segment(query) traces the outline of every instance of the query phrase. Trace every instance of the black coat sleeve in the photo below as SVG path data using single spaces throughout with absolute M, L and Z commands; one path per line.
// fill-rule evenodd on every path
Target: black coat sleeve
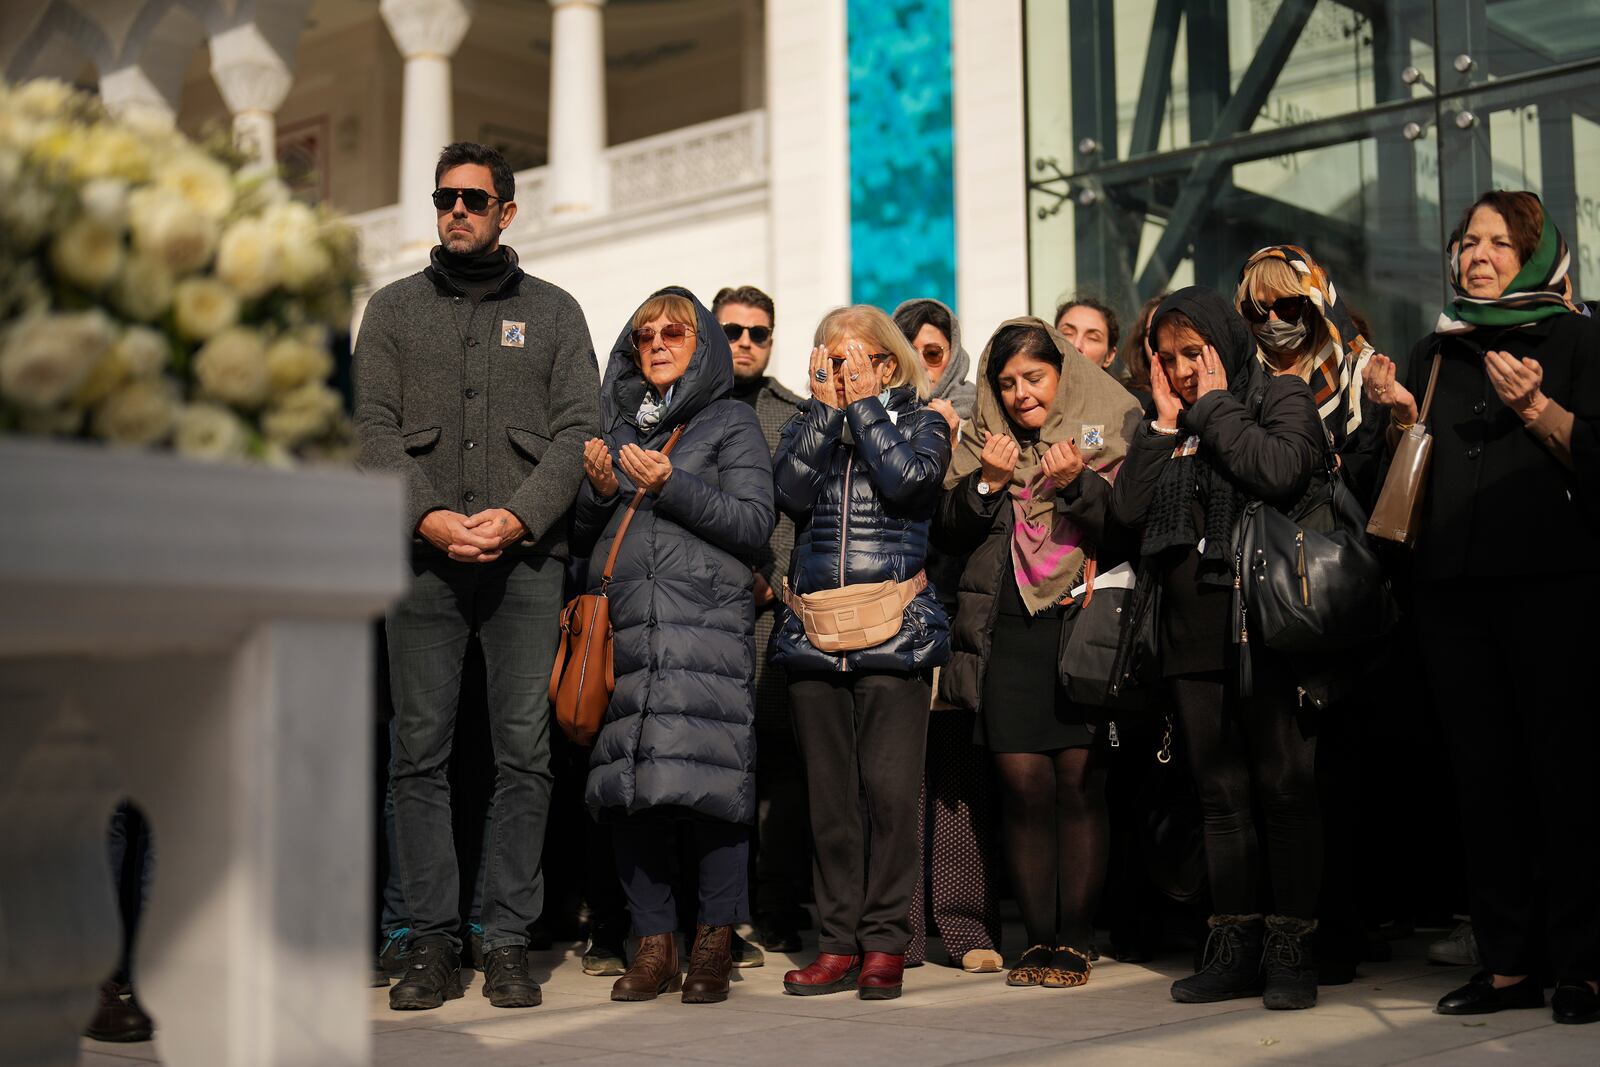
M 899 507 L 915 509 L 920 505 L 933 505 L 942 489 L 942 482 L 951 452 L 948 425 L 938 413 L 925 407 L 908 412 L 896 423 L 875 396 L 849 404 L 844 413 L 856 442 L 857 454 L 879 496 L 884 500 Z
M 963 556 L 975 550 L 989 534 L 1007 493 L 1006 487 L 1002 486 L 985 495 L 978 493 L 976 487 L 982 479 L 981 466 L 942 495 L 935 530 L 937 546 L 942 550 L 953 555 Z
M 1291 504 L 1301 498 L 1327 449 L 1327 438 L 1309 386 L 1295 375 L 1276 375 L 1268 381 L 1259 416 L 1253 419 L 1245 405 L 1226 391 L 1218 390 L 1205 395 L 1183 413 L 1184 426 L 1200 437 L 1202 446 L 1212 452 L 1221 468 L 1251 496 L 1276 504 Z
M 768 542 L 774 525 L 773 478 L 770 454 L 755 415 L 741 404 L 726 424 L 716 452 L 716 486 L 688 471 L 674 471 L 660 491 L 656 505 L 660 513 L 707 542 L 747 559 Z
M 1149 421 L 1143 423 L 1132 439 L 1130 450 L 1119 469 L 1109 502 L 1110 515 L 1113 521 L 1126 532 L 1135 535 L 1142 529 L 1160 474 L 1181 437 L 1156 432 Z
M 843 411 L 812 399 L 783 428 L 773 462 L 776 499 L 779 508 L 799 523 L 809 514 L 826 476 L 834 448 L 838 446 L 844 421 Z

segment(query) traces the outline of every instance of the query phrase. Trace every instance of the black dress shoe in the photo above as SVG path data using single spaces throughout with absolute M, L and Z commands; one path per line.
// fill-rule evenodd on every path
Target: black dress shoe
M 445 936 L 430 936 L 419 939 L 411 947 L 405 973 L 389 991 L 391 1010 L 401 1011 L 437 1009 L 447 1000 L 463 997 L 463 989 L 459 953 Z
M 757 925 L 754 940 L 761 944 L 767 950 L 780 953 L 791 954 L 799 952 L 802 946 L 801 938 L 797 929 L 769 921 Z
M 1494 988 L 1491 974 L 1485 971 L 1477 974 L 1466 984 L 1446 995 L 1436 1004 L 1435 1013 L 1449 1015 L 1467 1015 L 1488 1014 L 1510 1009 L 1542 1008 L 1545 1003 L 1542 986 L 1536 978 L 1526 978 L 1511 987 Z
M 1600 996 L 1584 981 L 1563 980 L 1557 987 L 1551 999 L 1552 1014 L 1555 1022 L 1566 1024 L 1585 1024 L 1600 1021 Z
M 482 991 L 493 1006 L 505 1008 L 522 1008 L 538 1006 L 542 1000 L 541 988 L 528 971 L 526 946 L 511 945 L 490 950 L 486 956 Z
M 97 1009 L 84 1031 L 85 1036 L 97 1041 L 125 1043 L 150 1041 L 153 1034 L 153 1025 L 149 1017 L 131 996 L 126 1000 L 117 993 L 118 984 L 112 981 L 102 983 Z

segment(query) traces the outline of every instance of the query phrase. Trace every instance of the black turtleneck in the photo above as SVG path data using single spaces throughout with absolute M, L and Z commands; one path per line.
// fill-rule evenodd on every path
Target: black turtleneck
M 434 249 L 433 264 L 475 303 L 497 289 L 514 266 L 504 247 L 497 247 L 489 251 L 474 255 L 455 254 L 441 245 Z
M 766 381 L 765 376 L 757 376 L 749 378 L 743 378 L 735 376 L 731 392 L 732 397 L 752 407 L 756 405 L 758 396 Z

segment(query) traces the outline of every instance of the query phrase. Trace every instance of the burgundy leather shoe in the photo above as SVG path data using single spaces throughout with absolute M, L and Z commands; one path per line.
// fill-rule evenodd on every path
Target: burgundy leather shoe
M 905 955 L 870 951 L 865 953 L 857 984 L 858 997 L 863 1000 L 882 1000 L 895 999 L 901 997 Z
M 822 995 L 845 991 L 855 986 L 861 971 L 860 964 L 861 958 L 855 955 L 845 955 L 820 952 L 815 961 L 803 969 L 788 971 L 784 977 L 784 986 L 787 993 L 802 996 Z

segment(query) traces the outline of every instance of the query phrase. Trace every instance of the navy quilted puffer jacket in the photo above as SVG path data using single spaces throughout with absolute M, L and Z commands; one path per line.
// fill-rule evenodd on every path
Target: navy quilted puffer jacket
M 810 399 L 784 429 L 774 460 L 778 506 L 796 522 L 797 535 L 788 578 L 795 592 L 808 593 L 843 585 L 909 579 L 925 566 L 931 526 L 950 453 L 949 430 L 942 416 L 918 400 L 913 389 L 902 387 L 891 390 L 886 407 L 876 396 L 854 402 L 843 411 Z M 790 671 L 923 670 L 943 664 L 949 657 L 948 621 L 931 585 L 907 607 L 901 631 L 880 645 L 842 655 L 818 652 L 807 640 L 799 619 L 789 612 L 774 639 L 772 659 Z

